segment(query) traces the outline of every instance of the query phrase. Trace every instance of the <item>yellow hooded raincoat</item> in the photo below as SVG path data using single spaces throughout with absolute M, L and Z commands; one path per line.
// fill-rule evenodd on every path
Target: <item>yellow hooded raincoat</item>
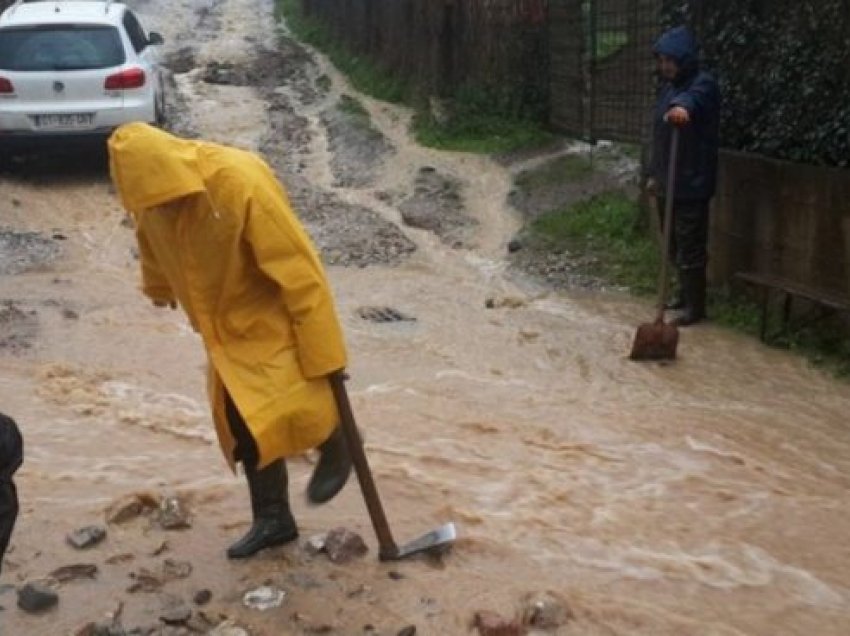
M 109 140 L 110 172 L 125 207 L 135 217 L 141 262 L 143 292 L 154 301 L 178 301 L 202 337 L 209 357 L 209 395 L 219 441 L 229 465 L 234 466 L 233 452 L 235 443 L 225 418 L 224 393 L 225 386 L 257 442 L 261 466 L 319 445 L 326 440 L 337 423 L 337 412 L 326 374 L 346 367 L 346 351 L 329 286 L 316 250 L 293 212 L 285 192 L 268 166 L 252 153 L 208 143 L 183 140 L 145 124 L 128 124 L 118 129 Z

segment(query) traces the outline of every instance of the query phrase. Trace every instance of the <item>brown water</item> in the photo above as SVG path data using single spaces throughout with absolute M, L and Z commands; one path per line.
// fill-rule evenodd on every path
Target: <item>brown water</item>
M 370 455 L 398 534 L 406 538 L 446 520 L 458 521 L 463 539 L 441 567 L 421 561 L 394 567 L 407 577 L 394 582 L 372 557 L 357 566 L 335 567 L 306 559 L 296 547 L 272 551 L 248 563 L 227 563 L 221 548 L 248 523 L 244 484 L 228 472 L 215 444 L 203 393 L 203 351 L 180 313 L 153 309 L 138 293 L 132 237 L 103 172 L 0 180 L 0 226 L 65 235 L 62 259 L 30 273 L 0 277 L 0 297 L 38 315 L 30 350 L 0 350 L 0 409 L 16 418 L 27 439 L 26 463 L 18 478 L 23 510 L 1 582 L 18 584 L 75 561 L 99 564 L 99 580 L 63 585 L 61 607 L 46 617 L 27 617 L 14 608 L 14 594 L 0 594 L 2 634 L 62 634 L 126 601 L 126 625 L 155 623 L 161 595 L 125 594 L 129 572 L 161 562 L 151 553 L 167 537 L 172 557 L 193 561 L 195 575 L 166 589 L 184 597 L 204 586 L 215 592 L 210 614 L 234 616 L 255 634 L 300 634 L 294 613 L 333 622 L 338 634 L 360 634 L 367 623 L 386 635 L 415 623 L 421 635 L 463 635 L 474 610 L 493 609 L 509 615 L 524 593 L 552 589 L 567 597 L 577 618 L 558 633 L 573 635 L 800 634 L 824 636 L 850 633 L 850 431 L 850 389 L 788 355 L 709 325 L 684 332 L 679 361 L 671 365 L 636 365 L 625 358 L 636 324 L 650 316 L 650 308 L 624 297 L 550 294 L 507 274 L 502 254 L 518 222 L 505 203 L 512 171 L 485 158 L 431 151 L 409 142 L 406 111 L 363 98 L 375 124 L 397 148 L 372 187 L 333 189 L 329 150 L 318 113 L 348 87 L 321 57 L 317 71 L 332 77 L 331 94 L 300 109 L 314 135 L 302 176 L 399 224 L 399 212 L 375 193 L 407 187 L 424 164 L 464 179 L 469 214 L 480 222 L 472 249 L 452 250 L 429 233 L 404 228 L 420 249 L 403 266 L 329 270 L 352 353 L 352 391 Z M 168 5 L 157 0 L 142 4 L 140 12 L 177 46 L 196 45 L 198 63 L 213 59 L 240 62 L 254 44 L 272 42 L 271 6 L 256 0 Z M 178 85 L 192 105 L 192 122 L 205 138 L 256 148 L 267 130 L 265 104 L 249 87 L 207 86 L 193 72 L 178 77 Z M 112 529 L 105 545 L 82 555 L 65 546 L 64 534 L 80 525 L 101 521 L 105 505 L 127 492 L 188 492 L 195 512 L 192 531 L 165 535 L 142 522 Z M 354 483 L 332 505 L 310 510 L 300 499 L 310 465 L 301 459 L 292 465 L 293 505 L 305 536 L 338 524 L 359 529 L 375 548 Z M 270 578 L 291 593 L 283 608 L 263 615 L 240 607 L 240 595 Z M 357 308 L 388 305 L 417 318 L 411 323 L 380 325 L 360 320 Z M 485 310 L 487 297 L 514 299 L 513 307 Z M 133 553 L 133 561 L 109 565 L 108 556 Z M 198 26 L 197 9 L 212 17 Z M 302 584 L 307 575 L 320 587 Z

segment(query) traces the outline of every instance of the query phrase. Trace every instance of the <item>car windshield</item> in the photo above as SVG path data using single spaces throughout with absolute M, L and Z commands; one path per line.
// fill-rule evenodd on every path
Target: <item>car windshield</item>
M 119 66 L 125 62 L 125 54 L 118 31 L 115 27 L 90 25 L 45 25 L 34 27 L 15 27 L 0 29 L 0 69 L 10 71 L 42 71 L 99 69 Z

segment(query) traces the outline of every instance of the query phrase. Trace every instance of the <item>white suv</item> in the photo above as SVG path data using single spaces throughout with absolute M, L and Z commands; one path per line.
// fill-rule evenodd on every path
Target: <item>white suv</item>
M 146 34 L 135 15 L 125 5 L 106 1 L 66 1 L 58 0 L 26 2 L 19 0 L 0 16 L 0 154 L 8 155 L 11 150 L 28 148 L 40 140 L 106 136 L 119 125 L 131 121 L 162 123 L 164 107 L 163 81 L 154 46 L 164 43 L 158 33 Z

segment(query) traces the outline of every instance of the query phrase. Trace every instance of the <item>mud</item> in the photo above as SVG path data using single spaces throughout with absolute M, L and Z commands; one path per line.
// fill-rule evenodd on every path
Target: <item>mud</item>
M 96 566 L 97 577 L 58 583 L 59 605 L 46 616 L 29 616 L 15 608 L 15 589 L 0 588 L 2 634 L 68 634 L 102 621 L 163 636 L 222 625 L 219 634 L 353 634 L 461 636 L 479 611 L 495 612 L 507 622 L 566 620 L 548 634 L 637 636 L 818 634 L 844 636 L 850 615 L 850 557 L 844 547 L 850 527 L 850 439 L 847 434 L 848 388 L 753 340 L 707 326 L 685 333 L 675 366 L 639 366 L 625 360 L 638 316 L 650 315 L 648 306 L 615 294 L 552 293 L 513 275 L 505 248 L 525 220 L 506 203 L 515 176 L 547 158 L 523 157 L 509 163 L 421 148 L 409 139 L 410 112 L 357 95 L 325 60 L 282 37 L 281 50 L 289 63 L 253 87 L 205 83 L 202 71 L 211 61 L 241 69 L 257 68 L 257 53 L 275 46 L 271 3 L 260 0 L 172 3 L 151 0 L 139 7 L 147 27 L 162 31 L 173 50 L 193 47 L 196 68 L 173 76 L 187 123 L 203 138 L 261 151 L 281 176 L 326 254 L 341 245 L 328 270 L 351 354 L 351 395 L 393 530 L 402 542 L 451 519 L 460 524 L 461 540 L 442 560 L 382 564 L 355 480 L 328 506 L 308 507 L 302 498 L 315 458 L 289 460 L 291 503 L 304 539 L 343 526 L 364 536 L 370 553 L 353 563 L 338 566 L 294 543 L 237 563 L 225 560 L 224 548 L 248 528 L 251 516 L 243 478 L 230 474 L 218 450 L 204 392 L 205 359 L 200 342 L 179 312 L 155 309 L 139 293 L 132 234 L 102 168 L 99 173 L 37 169 L 0 181 L 4 196 L 3 225 L 16 233 L 64 234 L 63 256 L 48 267 L 0 277 L 0 298 L 16 299 L 11 322 L 20 325 L 20 313 L 39 312 L 34 345 L 21 356 L 0 350 L 0 397 L 26 437 L 27 456 L 19 478 L 22 513 L 2 579 L 17 588 L 73 565 Z M 395 152 L 362 188 L 337 184 L 324 115 L 345 94 L 355 95 Z M 456 250 L 432 232 L 404 225 L 399 205 L 412 196 L 423 165 L 457 181 L 471 225 L 468 246 Z M 191 529 L 166 531 L 147 514 L 109 527 L 106 539 L 81 555 L 63 540 L 74 529 L 103 523 L 111 503 L 134 493 L 183 498 L 191 515 Z M 287 593 L 280 607 L 262 611 L 244 606 L 244 594 L 264 586 Z M 359 308 L 388 308 L 417 320 L 378 324 L 361 318 Z M 152 591 L 126 592 L 139 580 Z M 533 613 L 526 605 L 531 598 L 545 600 Z
M 346 188 L 362 188 L 374 184 L 378 170 L 392 157 L 393 149 L 384 136 L 372 126 L 368 112 L 359 110 L 363 107 L 350 96 L 343 96 L 335 107 L 324 112 L 320 118 L 328 133 L 328 148 L 332 156 L 331 168 L 335 177 L 334 186 Z
M 20 305 L 13 300 L 0 301 L 0 354 L 20 355 L 33 347 L 37 338 L 39 322 L 37 311 L 30 309 L 22 309 Z
M 461 181 L 449 175 L 443 174 L 432 167 L 426 166 L 419 170 L 415 180 L 413 194 L 402 201 L 399 206 L 403 221 L 409 226 L 433 232 L 445 243 L 457 249 L 465 247 L 477 222 L 467 214 L 463 196 L 463 186 Z

